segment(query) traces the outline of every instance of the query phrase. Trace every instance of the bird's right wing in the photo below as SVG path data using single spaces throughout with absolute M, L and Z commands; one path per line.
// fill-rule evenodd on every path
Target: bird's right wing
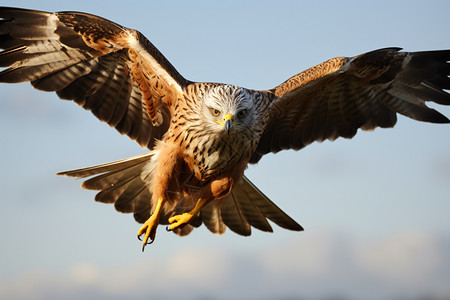
M 92 113 L 100 119 L 145 147 L 153 148 L 155 139 L 160 139 L 170 124 L 170 108 L 177 100 L 182 90 L 189 82 L 183 78 L 162 54 L 140 33 L 94 15 L 76 12 L 61 12 L 53 13 L 16 8 L 0 7 L 0 48 L 5 50 L 0 53 L 0 67 L 7 68 L 0 72 L 0 82 L 16 83 L 29 81 L 35 88 L 46 91 L 55 91 L 61 99 L 72 100 Z

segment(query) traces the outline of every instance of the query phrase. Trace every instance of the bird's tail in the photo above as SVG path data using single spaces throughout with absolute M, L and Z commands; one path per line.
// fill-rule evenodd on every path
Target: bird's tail
M 272 228 L 267 219 L 270 220 L 279 226 L 289 230 L 300 231 L 304 230 L 300 225 L 275 204 L 266 196 L 245 176 L 236 184 L 229 195 L 218 201 L 214 201 L 202 209 L 200 215 L 207 228 L 214 233 L 223 234 L 226 226 L 238 234 L 247 236 L 251 234 L 251 226 L 263 231 L 272 232 Z
M 152 195 L 151 186 L 158 156 L 157 150 L 148 153 L 125 159 L 100 165 L 69 171 L 61 172 L 57 174 L 67 176 L 81 178 L 95 176 L 82 183 L 82 188 L 101 191 L 95 195 L 95 200 L 104 203 L 113 203 L 118 212 L 133 213 L 136 221 L 143 224 L 150 216 L 152 209 Z M 298 231 L 304 229 L 285 213 L 251 183 L 249 179 L 244 176 L 242 180 L 235 185 L 231 193 L 225 198 L 213 201 L 202 209 L 197 217 L 183 228 L 174 230 L 177 235 L 187 235 L 196 227 L 204 223 L 211 232 L 218 234 L 223 234 L 227 226 L 233 231 L 241 235 L 251 235 L 251 226 L 270 233 L 272 229 L 267 219 L 284 228 Z M 168 224 L 169 217 L 180 212 L 177 209 L 163 212 L 160 219 L 160 224 Z M 185 206 L 182 194 L 178 200 L 178 209 Z
M 100 190 L 95 197 L 96 201 L 104 203 L 113 203 L 117 211 L 125 213 L 133 213 L 137 222 L 144 223 L 150 215 L 151 207 L 151 191 L 149 187 L 153 175 L 152 168 L 154 164 L 151 163 L 154 156 L 158 154 L 154 152 L 150 152 L 141 155 L 117 161 L 95 166 L 74 170 L 61 172 L 56 175 L 60 175 L 81 178 L 95 176 L 83 182 L 81 187 L 91 190 Z

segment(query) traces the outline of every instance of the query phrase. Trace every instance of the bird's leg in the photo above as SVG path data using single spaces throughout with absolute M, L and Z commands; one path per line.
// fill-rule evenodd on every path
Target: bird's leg
M 194 208 L 189 212 L 174 216 L 168 219 L 171 224 L 167 227 L 168 232 L 173 230 L 189 223 L 198 213 L 208 202 L 206 198 L 199 198 Z
M 142 251 L 144 251 L 145 246 L 152 243 L 154 240 L 165 200 L 168 199 L 168 189 L 170 180 L 175 176 L 176 177 L 177 166 L 180 162 L 179 145 L 172 143 L 162 142 L 157 145 L 158 159 L 156 169 L 153 176 L 153 186 L 151 187 L 152 195 L 152 208 L 155 203 L 156 198 L 156 203 L 154 211 L 150 217 L 138 231 L 138 238 L 144 234 Z
M 189 212 L 174 216 L 168 219 L 171 224 L 166 229 L 170 231 L 180 227 L 189 223 L 200 211 L 204 206 L 214 199 L 220 199 L 228 195 L 231 191 L 233 184 L 233 179 L 229 177 L 225 176 L 215 180 L 210 183 L 204 188 L 194 208 Z
M 144 251 L 145 246 L 149 244 L 153 243 L 154 239 L 155 239 L 157 226 L 159 225 L 159 219 L 160 217 L 162 204 L 164 200 L 163 197 L 159 197 L 157 201 L 156 207 L 154 212 L 139 230 L 137 234 L 138 235 L 138 239 L 141 240 L 141 237 L 145 231 L 145 235 L 143 239 L 142 238 L 143 244 L 142 251 Z

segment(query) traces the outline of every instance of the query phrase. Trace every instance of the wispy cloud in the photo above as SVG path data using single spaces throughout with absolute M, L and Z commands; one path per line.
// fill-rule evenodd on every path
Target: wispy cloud
M 36 270 L 2 280 L 0 287 L 0 299 L 78 299 L 82 297 L 86 299 L 171 299 L 175 297 L 186 299 L 270 299 L 284 297 L 319 299 L 338 296 L 344 299 L 418 299 L 425 295 L 431 299 L 441 297 L 450 297 L 448 282 L 450 275 L 450 239 L 427 236 L 421 233 L 413 232 L 375 241 L 363 241 L 328 232 L 311 232 L 301 238 L 286 242 L 252 255 L 234 254 L 219 248 L 181 248 L 170 257 L 160 260 L 156 257 L 144 258 L 131 264 L 105 268 L 90 262 L 81 262 L 60 273 L 47 270 Z

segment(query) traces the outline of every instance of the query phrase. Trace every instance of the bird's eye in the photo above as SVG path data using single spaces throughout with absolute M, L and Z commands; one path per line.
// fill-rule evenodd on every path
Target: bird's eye
M 212 109 L 211 111 L 213 116 L 217 117 L 218 116 L 220 115 L 220 111 L 217 109 Z
M 247 113 L 247 110 L 242 110 L 238 112 L 237 117 L 241 119 L 245 117 Z

